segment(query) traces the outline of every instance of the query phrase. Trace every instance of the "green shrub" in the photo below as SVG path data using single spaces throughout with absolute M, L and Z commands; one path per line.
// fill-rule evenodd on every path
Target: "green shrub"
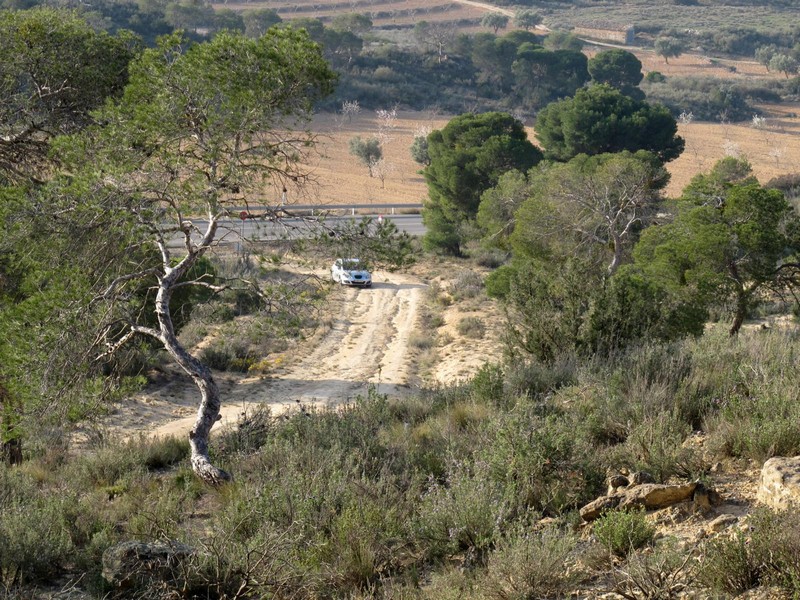
M 491 298 L 503 299 L 509 294 L 512 282 L 515 272 L 515 268 L 510 265 L 502 265 L 497 268 L 488 275 L 485 282 L 486 293 Z
M 480 274 L 474 271 L 469 271 L 465 270 L 457 272 L 453 281 L 450 283 L 449 290 L 454 299 L 459 300 L 474 298 L 481 294 L 483 289 L 483 280 Z
M 548 527 L 539 531 L 518 531 L 502 539 L 489 558 L 487 570 L 483 585 L 485 597 L 494 600 L 527 600 L 535 598 L 556 598 L 567 597 L 582 578 L 580 572 L 574 568 L 574 555 L 578 539 L 572 534 L 562 531 L 554 527 Z
M 208 326 L 203 321 L 193 318 L 184 326 L 179 335 L 179 340 L 184 347 L 191 348 L 195 346 L 205 339 L 209 332 Z
M 729 538 L 723 537 L 714 538 L 704 545 L 703 550 L 701 567 L 698 571 L 698 579 L 701 584 L 713 591 L 726 595 L 735 596 L 758 585 L 761 580 L 763 567 L 744 533 L 739 531 Z
M 75 475 L 70 480 L 81 486 L 91 488 L 105 488 L 115 486 L 126 487 L 128 481 L 141 477 L 145 470 L 141 446 L 136 443 L 126 444 L 111 440 L 100 447 L 92 450 L 72 463 L 68 469 Z
M 577 435 L 574 423 L 569 419 L 557 414 L 542 416 L 543 409 L 539 403 L 519 401 L 512 411 L 500 414 L 487 426 L 486 437 L 492 442 L 483 444 L 477 453 L 489 467 L 490 476 L 503 490 L 504 500 L 512 516 L 524 515 L 532 510 L 550 515 L 559 515 L 593 499 L 600 492 L 604 478 L 597 451 L 584 437 Z
M 240 417 L 236 426 L 226 428 L 220 433 L 219 444 L 221 451 L 228 455 L 241 454 L 250 454 L 262 448 L 268 442 L 268 436 L 274 432 L 274 426 L 269 405 L 265 404 L 260 404 Z
M 649 417 L 633 426 L 625 441 L 616 454 L 615 464 L 628 466 L 632 470 L 641 470 L 649 472 L 660 482 L 664 482 L 672 476 L 678 474 L 690 477 L 696 477 L 700 475 L 696 470 L 701 470 L 699 460 L 695 458 L 691 449 L 683 447 L 683 442 L 691 432 L 689 424 L 680 419 L 674 412 L 661 412 Z
M 200 360 L 210 368 L 212 369 L 224 371 L 228 370 L 230 364 L 234 357 L 232 355 L 230 351 L 224 348 L 206 347 L 200 352 Z
M 655 532 L 655 527 L 649 523 L 644 510 L 630 511 L 619 511 L 613 510 L 605 513 L 594 522 L 593 531 L 600 543 L 616 556 L 624 557 L 629 555 L 634 550 L 652 543 Z
M 694 581 L 696 574 L 696 561 L 690 553 L 683 553 L 678 550 L 676 542 L 669 540 L 658 544 L 652 552 L 635 552 L 630 555 L 624 565 L 613 570 L 613 591 L 625 598 L 632 598 L 644 600 L 665 600 L 679 597 Z
M 482 320 L 478 317 L 464 317 L 456 324 L 456 329 L 459 334 L 465 337 L 476 339 L 480 339 L 484 337 L 485 333 L 485 326 Z
M 207 347 L 202 350 L 200 355 L 201 361 L 211 368 L 224 371 L 232 371 L 246 373 L 257 361 L 257 357 L 253 354 L 249 344 L 239 338 L 238 340 L 227 341 L 218 346 L 212 347 Z
M 14 502 L 4 506 L 0 512 L 0 584 L 10 586 L 25 582 L 48 582 L 60 572 L 71 558 L 74 550 L 64 517 L 64 503 L 72 500 L 60 495 L 48 495 L 23 503 Z
M 561 355 L 550 364 L 545 364 L 539 361 L 531 359 L 514 361 L 508 367 L 506 378 L 506 385 L 510 394 L 515 395 L 535 397 L 551 393 L 562 387 L 570 385 L 576 382 L 578 366 L 574 356 L 568 355 Z
M 467 551 L 480 557 L 491 547 L 496 538 L 498 526 L 502 523 L 504 516 L 501 487 L 489 478 L 486 465 L 479 463 L 475 465 L 455 463 L 450 467 L 446 482 L 430 481 L 428 489 L 420 503 L 416 528 L 417 534 L 426 547 L 427 554 L 432 557 L 453 555 L 460 552 Z
M 301 589 L 310 595 L 304 583 L 304 574 L 298 570 L 297 552 L 294 546 L 295 539 L 260 517 L 259 512 L 252 510 L 245 514 L 239 513 L 224 515 L 215 521 L 209 535 L 189 542 L 201 551 L 191 554 L 181 574 L 186 583 L 183 590 L 172 590 L 169 597 L 222 598 L 246 597 L 250 598 L 299 597 Z M 248 530 L 246 536 L 241 533 L 241 524 L 246 521 L 254 523 L 254 527 Z
M 492 269 L 496 269 L 506 263 L 509 257 L 507 252 L 492 248 L 482 248 L 471 254 L 476 263 L 480 266 Z
M 737 344 L 729 344 L 727 348 L 711 347 L 708 351 L 717 351 L 720 357 L 716 359 L 717 373 L 706 375 L 706 390 L 712 409 L 705 422 L 711 448 L 725 454 L 762 460 L 775 455 L 794 455 L 800 452 L 800 406 L 795 400 L 796 390 L 800 382 L 800 374 L 796 368 L 796 353 L 798 349 L 798 336 L 790 332 L 774 331 L 742 333 Z
M 436 337 L 432 333 L 425 331 L 414 331 L 409 336 L 409 345 L 420 350 L 425 350 L 433 348 L 436 344 Z
M 440 311 L 427 306 L 423 306 L 420 312 L 420 322 L 423 328 L 430 330 L 434 330 L 445 324 L 445 321 L 443 316 Z
M 189 457 L 190 451 L 189 440 L 185 438 L 177 438 L 173 436 L 169 436 L 142 442 L 143 458 L 144 466 L 151 470 L 157 470 L 169 467 Z
M 761 508 L 749 515 L 747 531 L 737 531 L 732 537 L 718 537 L 707 542 L 703 547 L 702 560 L 698 574 L 699 581 L 710 590 L 721 594 L 733 596 L 762 584 L 781 587 L 792 598 L 800 597 L 800 517 L 793 511 L 777 513 L 767 508 Z
M 476 401 L 498 406 L 503 405 L 506 397 L 504 391 L 505 375 L 502 367 L 498 365 L 485 363 L 478 371 L 470 382 L 471 395 Z

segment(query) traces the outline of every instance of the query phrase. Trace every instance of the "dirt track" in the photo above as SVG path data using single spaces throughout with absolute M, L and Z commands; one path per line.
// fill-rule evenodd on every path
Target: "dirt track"
M 380 392 L 398 396 L 408 391 L 412 377 L 409 337 L 416 325 L 425 284 L 417 278 L 401 274 L 375 273 L 373 289 L 336 288 L 329 301 L 331 310 L 330 325 L 305 356 L 288 356 L 285 366 L 269 378 L 220 373 L 218 379 L 223 398 L 222 424 L 235 422 L 241 413 L 258 404 L 267 403 L 275 414 L 300 406 L 334 406 L 365 394 L 371 384 Z M 173 370 L 166 383 L 149 388 L 139 397 L 121 406 L 113 418 L 113 429 L 129 434 L 140 432 L 155 435 L 184 435 L 192 427 L 197 407 L 197 390 L 188 378 Z

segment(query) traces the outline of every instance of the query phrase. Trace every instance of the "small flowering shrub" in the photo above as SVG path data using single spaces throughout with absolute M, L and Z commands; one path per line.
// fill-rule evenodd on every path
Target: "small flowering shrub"
M 487 465 L 479 462 L 474 464 L 455 462 L 451 466 L 445 482 L 430 481 L 428 490 L 422 499 L 419 509 L 418 535 L 427 546 L 430 556 L 445 556 L 467 551 L 481 555 L 492 545 L 496 538 L 498 526 L 503 521 L 502 494 L 501 487 L 489 478 Z
M 522 529 L 514 534 L 503 539 L 489 558 L 485 583 L 485 597 L 492 600 L 525 600 L 533 598 L 557 598 L 569 596 L 568 592 L 580 581 L 581 575 L 572 565 L 577 543 L 577 537 L 569 532 L 562 531 L 555 527 L 548 527 L 540 531 L 532 531 L 528 528 Z

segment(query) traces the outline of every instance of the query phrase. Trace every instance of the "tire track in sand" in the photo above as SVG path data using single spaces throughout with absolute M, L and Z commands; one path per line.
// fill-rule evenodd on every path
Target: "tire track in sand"
M 268 404 L 275 415 L 299 405 L 323 407 L 337 406 L 367 392 L 369 385 L 375 385 L 379 393 L 401 394 L 409 389 L 412 370 L 409 349 L 409 338 L 416 325 L 425 285 L 418 279 L 409 275 L 381 273 L 373 277 L 373 289 L 340 288 L 330 298 L 331 325 L 319 342 L 307 355 L 298 357 L 272 379 L 244 378 L 235 383 L 222 387 L 223 400 L 221 425 L 235 423 L 241 414 L 261 404 Z M 188 416 L 165 423 L 154 423 L 146 430 L 158 436 L 187 434 L 193 424 L 195 416 Z M 190 383 L 187 393 L 197 395 Z

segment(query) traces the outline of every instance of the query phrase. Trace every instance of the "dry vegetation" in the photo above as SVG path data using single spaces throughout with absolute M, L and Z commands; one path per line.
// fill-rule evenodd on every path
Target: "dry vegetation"
M 466 2 L 462 3 L 445 0 L 434 2 L 423 0 L 353 0 L 349 2 L 326 2 L 319 0 L 299 0 L 291 3 L 281 0 L 267 0 L 251 2 L 234 2 L 216 3 L 214 7 L 238 10 L 246 10 L 256 8 L 268 8 L 275 9 L 283 20 L 302 18 L 318 18 L 326 23 L 333 17 L 344 12 L 368 13 L 372 15 L 373 22 L 376 27 L 386 27 L 411 26 L 422 20 L 433 22 L 445 21 L 450 22 L 479 21 L 487 9 Z

